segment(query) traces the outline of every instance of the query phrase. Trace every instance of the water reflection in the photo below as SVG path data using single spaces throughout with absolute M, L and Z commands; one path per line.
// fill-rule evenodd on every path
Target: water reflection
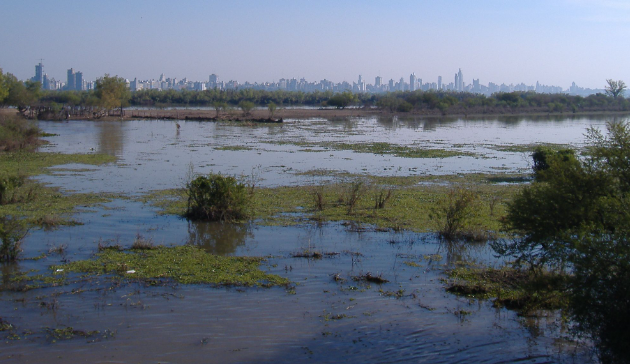
M 98 136 L 98 153 L 100 153 L 119 157 L 123 155 L 124 137 L 123 126 L 123 122 L 98 122 L 96 124 Z
M 489 249 L 487 242 L 481 242 L 457 241 L 441 240 L 440 245 L 438 250 L 438 254 L 445 255 L 447 265 L 452 265 L 460 262 L 469 263 L 474 263 L 479 257 L 483 255 L 484 251 Z
M 210 253 L 217 255 L 227 255 L 234 254 L 238 248 L 245 245 L 247 239 L 253 237 L 251 224 L 247 223 L 243 224 L 235 224 L 216 222 L 188 221 L 188 244 L 196 245 Z

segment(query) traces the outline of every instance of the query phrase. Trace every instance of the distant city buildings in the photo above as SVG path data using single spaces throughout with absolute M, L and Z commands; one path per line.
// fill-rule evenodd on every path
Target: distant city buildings
M 499 92 L 510 92 L 563 93 L 574 95 L 586 96 L 598 93 L 604 93 L 604 89 L 596 89 L 582 88 L 573 83 L 567 90 L 559 86 L 543 85 L 538 82 L 534 85 L 518 84 L 497 84 L 490 82 L 486 85 L 481 84 L 480 79 L 473 79 L 472 83 L 466 84 L 461 68 L 454 75 L 454 81 L 445 85 L 442 76 L 438 76 L 437 82 L 425 82 L 414 73 L 410 74 L 408 84 L 402 76 L 398 82 L 391 79 L 385 84 L 381 76 L 376 76 L 373 85 L 366 82 L 362 75 L 358 76 L 357 82 L 349 83 L 345 81 L 337 83 L 324 79 L 320 81 L 310 82 L 303 78 L 299 79 L 294 78 L 288 79 L 282 78 L 276 82 L 253 83 L 247 82 L 241 84 L 237 80 L 220 81 L 218 74 L 210 74 L 207 82 L 173 78 L 168 78 L 162 73 L 158 80 L 139 80 L 135 78 L 128 83 L 130 91 L 149 90 L 228 90 L 251 89 L 273 91 L 277 90 L 311 92 L 320 91 L 327 91 L 338 92 L 351 91 L 357 93 L 377 93 L 401 91 L 431 91 L 466 92 L 489 95 Z M 94 82 L 86 82 L 83 77 L 83 73 L 70 68 L 67 72 L 67 80 L 65 84 L 47 76 L 44 71 L 41 61 L 35 68 L 35 76 L 30 79 L 41 83 L 44 90 L 90 90 L 94 88 Z

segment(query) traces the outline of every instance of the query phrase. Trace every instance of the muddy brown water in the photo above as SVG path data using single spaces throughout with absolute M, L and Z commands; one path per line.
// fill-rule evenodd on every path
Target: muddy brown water
M 502 264 L 485 244 L 443 243 L 430 234 L 377 232 L 369 227 L 338 223 L 274 227 L 246 224 L 192 223 L 174 216 L 160 216 L 153 207 L 129 200 L 116 200 L 75 215 L 84 225 L 48 231 L 33 231 L 24 243 L 24 257 L 36 257 L 53 247 L 67 245 L 64 253 L 1 267 L 4 282 L 17 271 L 45 271 L 47 267 L 65 260 L 89 259 L 101 240 L 129 246 L 138 234 L 160 245 L 195 244 L 214 254 L 268 256 L 262 268 L 295 282 L 294 291 L 283 288 L 218 288 L 205 285 L 167 285 L 151 288 L 134 281 L 114 287 L 98 279 L 75 285 L 18 292 L 0 292 L 0 317 L 16 327 L 17 338 L 1 333 L 0 356 L 2 363 L 88 363 L 311 362 L 388 363 L 399 362 L 454 363 L 526 363 L 592 362 L 589 344 L 572 340 L 567 327 L 554 312 L 535 317 L 520 317 L 509 310 L 493 308 L 490 302 L 460 298 L 444 291 L 444 270 L 460 261 L 497 265 Z M 65 166 L 42 180 L 67 190 L 119 192 L 137 194 L 154 189 L 178 187 L 191 162 L 198 173 L 212 171 L 233 174 L 250 174 L 254 168 L 265 186 L 314 182 L 298 173 L 317 168 L 386 175 L 485 171 L 527 169 L 527 162 L 522 153 L 498 152 L 488 146 L 542 142 L 580 145 L 587 125 L 603 126 L 607 119 L 525 120 L 507 122 L 498 120 L 427 122 L 419 120 L 386 120 L 362 119 L 339 121 L 293 121 L 282 126 L 245 126 L 184 122 L 178 134 L 172 121 L 39 123 L 46 132 L 59 134 L 45 150 L 65 152 L 102 152 L 116 155 L 120 161 L 103 167 Z M 323 140 L 374 141 L 413 145 L 419 144 L 479 151 L 493 155 L 471 159 L 455 158 L 424 160 L 339 151 L 311 152 L 295 145 L 277 144 L 273 141 L 318 141 Z M 101 332 L 95 336 L 52 341 L 45 328 L 66 328 Z M 352 278 L 369 272 L 389 280 L 385 284 L 363 283 Z M 320 259 L 293 258 L 293 254 L 308 249 L 332 254 Z M 213 148 L 232 145 L 249 146 L 249 150 L 218 150 Z M 398 168 L 402 162 L 417 169 Z

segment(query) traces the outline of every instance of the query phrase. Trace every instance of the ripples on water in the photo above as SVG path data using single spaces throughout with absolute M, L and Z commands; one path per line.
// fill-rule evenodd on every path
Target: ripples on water
M 86 224 L 49 231 L 33 231 L 24 244 L 24 257 L 36 257 L 51 247 L 66 244 L 66 254 L 3 267 L 3 280 L 17 270 L 41 270 L 64 259 L 89 259 L 100 240 L 115 241 L 129 247 L 138 233 L 158 244 L 195 244 L 214 254 L 270 256 L 262 268 L 296 282 L 295 295 L 282 288 L 263 289 L 215 288 L 204 286 L 145 287 L 134 281 L 107 291 L 98 283 L 21 292 L 1 292 L 0 316 L 18 328 L 17 332 L 33 331 L 19 340 L 5 340 L 0 348 L 0 356 L 10 362 L 159 362 L 186 363 L 209 362 L 334 362 L 367 363 L 424 362 L 429 363 L 590 362 L 588 350 L 563 341 L 568 335 L 558 316 L 523 318 L 508 310 L 492 308 L 491 304 L 462 298 L 444 292 L 444 269 L 460 261 L 499 265 L 486 244 L 445 244 L 426 234 L 363 231 L 336 223 L 287 227 L 191 223 L 173 216 L 158 216 L 155 210 L 138 202 L 117 200 L 76 216 Z M 548 136 L 547 142 L 579 144 L 587 121 L 575 120 L 569 128 L 564 123 L 523 121 L 511 125 L 497 121 L 436 123 L 409 121 L 380 121 L 359 119 L 341 122 L 294 122 L 282 127 L 266 126 L 248 128 L 210 123 L 185 123 L 178 135 L 172 122 L 154 121 L 115 123 L 88 122 L 40 123 L 46 132 L 61 134 L 47 150 L 67 152 L 88 152 L 92 149 L 120 157 L 118 164 L 81 172 L 71 177 L 60 173 L 41 179 L 74 190 L 119 191 L 135 194 L 155 188 L 174 188 L 191 161 L 198 172 L 251 173 L 250 168 L 265 162 L 259 169 L 267 185 L 301 183 L 295 172 L 323 166 L 317 157 L 336 162 L 325 167 L 338 170 L 361 162 L 371 166 L 366 173 L 376 172 L 383 165 L 404 159 L 347 152 L 306 153 L 293 146 L 276 146 L 266 141 L 338 138 L 338 132 L 355 141 L 378 141 L 448 145 L 461 143 L 526 144 Z M 67 326 L 82 330 L 116 331 L 114 337 L 89 343 L 83 337 L 49 344 L 42 328 Z M 370 271 L 390 281 L 382 285 L 359 283 L 352 278 Z M 304 249 L 340 253 L 317 260 L 291 257 Z M 499 160 L 515 169 L 523 168 L 522 161 L 506 152 Z M 249 145 L 249 151 L 216 151 L 214 146 Z M 439 161 L 404 161 L 428 166 Z M 470 167 L 491 170 L 492 164 Z M 68 293 L 73 289 L 87 289 L 81 294 Z M 354 162 L 343 163 L 342 155 L 352 158 Z M 386 296 L 401 291 L 402 298 Z M 343 283 L 333 280 L 333 274 L 344 279 Z M 404 262 L 416 262 L 420 267 L 411 267 Z

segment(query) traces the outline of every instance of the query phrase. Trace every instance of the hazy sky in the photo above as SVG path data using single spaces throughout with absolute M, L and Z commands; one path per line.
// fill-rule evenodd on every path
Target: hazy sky
M 157 79 L 162 72 L 168 77 L 207 81 L 210 74 L 216 73 L 221 80 L 260 82 L 303 77 L 309 80 L 356 81 L 360 73 L 370 84 L 378 74 L 386 81 L 403 77 L 408 82 L 410 73 L 414 73 L 425 82 L 436 82 L 440 74 L 448 84 L 461 67 L 466 84 L 479 77 L 481 84 L 498 83 L 554 84 L 567 88 L 573 80 L 582 87 L 602 88 L 607 78 L 630 80 L 630 0 L 450 0 L 360 1 L 328 0 L 182 1 L 2 0 L 0 8 L 3 15 L 0 24 L 0 68 L 22 79 L 33 77 L 35 64 L 43 57 L 44 70 L 49 76 L 65 82 L 67 68 L 82 71 L 86 80 L 92 80 L 106 73 L 132 79 Z

